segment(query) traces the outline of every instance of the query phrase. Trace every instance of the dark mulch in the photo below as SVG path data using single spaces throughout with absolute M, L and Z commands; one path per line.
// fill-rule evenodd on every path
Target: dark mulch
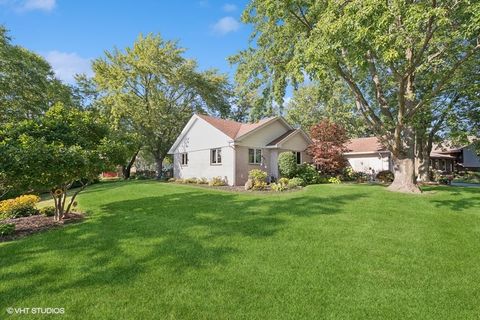
M 0 236 L 0 242 L 12 240 L 18 238 L 43 231 L 49 229 L 60 227 L 66 224 L 77 222 L 84 219 L 84 215 L 80 213 L 71 213 L 66 215 L 63 220 L 59 221 L 54 221 L 54 217 L 49 217 L 41 215 L 37 215 L 12 219 L 7 219 L 2 221 L 1 223 L 6 224 L 15 223 L 15 233 L 11 235 L 5 236 Z

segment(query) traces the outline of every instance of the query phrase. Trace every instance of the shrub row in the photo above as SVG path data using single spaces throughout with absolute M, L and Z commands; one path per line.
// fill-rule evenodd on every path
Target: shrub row
M 172 182 L 186 184 L 203 184 L 203 185 L 207 184 L 211 186 L 223 186 L 227 185 L 226 181 L 223 178 L 219 177 L 213 177 L 213 178 L 209 180 L 206 178 L 197 178 L 194 177 L 190 178 L 184 178 L 186 179 L 178 178 L 170 178 L 167 182 Z
M 36 205 L 40 200 L 39 196 L 33 195 L 24 195 L 13 199 L 9 199 L 0 201 L 0 219 L 16 218 L 21 217 L 29 216 L 33 215 L 38 214 L 38 210 L 36 209 Z

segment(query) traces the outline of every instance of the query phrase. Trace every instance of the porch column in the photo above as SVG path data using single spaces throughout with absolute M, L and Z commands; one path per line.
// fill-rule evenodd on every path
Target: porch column
M 278 149 L 271 149 L 270 152 L 270 170 L 269 174 L 277 179 L 279 178 L 278 165 Z

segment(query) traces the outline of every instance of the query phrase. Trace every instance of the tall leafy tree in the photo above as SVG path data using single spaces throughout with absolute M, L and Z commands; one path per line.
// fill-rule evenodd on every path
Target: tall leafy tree
M 324 119 L 328 119 L 342 126 L 347 132 L 350 137 L 361 137 L 369 134 L 369 130 L 356 110 L 354 102 L 349 95 L 348 90 L 343 84 L 337 81 L 333 83 L 320 85 L 316 83 L 310 83 L 302 86 L 295 90 L 292 99 L 287 103 L 286 110 L 286 118 L 289 122 L 302 128 L 304 131 L 309 132 L 313 125 L 317 124 Z
M 0 164 L 0 173 L 10 185 L 25 191 L 39 191 L 49 190 L 54 201 L 55 207 L 55 219 L 60 220 L 70 211 L 77 195 L 103 171 L 108 168 L 108 159 L 103 151 L 110 145 L 108 138 L 108 125 L 98 120 L 94 113 L 90 111 L 83 111 L 78 108 L 56 104 L 49 109 L 44 115 L 15 123 L 11 123 L 0 128 L 0 153 L 2 157 Z M 79 182 L 81 186 L 73 192 L 72 196 L 68 200 L 67 191 L 75 182 Z
M 284 96 L 286 86 L 303 82 L 306 74 L 314 80 L 331 79 L 341 79 L 348 87 L 357 109 L 370 128 L 392 153 L 395 178 L 389 188 L 394 191 L 419 192 L 414 179 L 414 160 L 415 120 L 419 113 L 429 109 L 432 101 L 441 95 L 466 61 L 478 59 L 480 24 L 480 3 L 476 1 L 458 1 L 454 0 L 436 1 L 365 0 L 335 1 L 298 0 L 282 1 L 252 0 L 243 14 L 243 21 L 253 25 L 253 46 L 230 59 L 239 66 L 236 79 L 251 85 L 268 87 L 278 101 Z
M 230 89 L 226 76 L 218 74 L 215 70 L 198 71 L 196 62 L 183 57 L 184 49 L 179 47 L 176 42 L 163 40 L 160 35 L 150 34 L 146 36 L 139 36 L 133 46 L 127 48 L 123 51 L 116 49 L 105 53 L 105 58 L 94 60 L 93 69 L 95 73 L 94 80 L 100 89 L 105 91 L 103 102 L 110 106 L 112 114 L 116 117 L 128 121 L 129 125 L 141 138 L 145 149 L 149 151 L 155 159 L 158 177 L 162 176 L 162 163 L 170 147 L 193 112 L 214 112 L 224 117 L 230 114 L 229 100 Z

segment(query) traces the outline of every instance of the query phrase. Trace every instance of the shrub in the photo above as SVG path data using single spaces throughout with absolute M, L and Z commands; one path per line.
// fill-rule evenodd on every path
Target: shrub
M 255 190 L 263 190 L 266 188 L 267 184 L 266 182 L 267 174 L 266 172 L 259 169 L 254 169 L 250 171 L 249 172 L 249 177 L 252 181 L 252 189 Z
M 212 186 L 225 186 L 226 184 L 226 182 L 220 177 L 214 177 L 210 180 L 209 185 Z
M 381 171 L 376 175 L 376 179 L 379 180 L 384 183 L 389 183 L 393 182 L 394 178 L 394 174 L 391 171 L 387 170 L 383 170 L 385 171 Z
M 47 206 L 49 207 L 44 207 L 40 209 L 39 210 L 39 214 L 49 217 L 52 216 L 54 216 L 55 212 L 55 207 L 51 206 Z
M 176 178 L 170 178 L 166 181 L 171 182 L 176 182 Z
M 0 217 L 7 218 L 15 218 L 33 215 L 38 214 L 38 210 L 34 207 L 40 200 L 39 196 L 33 195 L 24 195 L 16 198 L 0 201 Z
M 298 177 L 294 177 L 288 181 L 288 188 L 296 188 L 300 186 L 304 186 L 305 184 L 304 180 L 303 179 Z
M 322 183 L 322 179 L 319 172 L 316 169 L 314 165 L 304 163 L 304 164 L 298 166 L 298 170 L 296 176 L 296 177 L 300 178 L 307 184 L 315 184 Z
M 341 182 L 341 180 L 337 177 L 332 177 L 328 178 L 328 183 L 335 184 L 340 184 Z
M 279 183 L 271 183 L 270 186 L 272 190 L 279 192 L 284 191 L 288 189 L 287 185 L 286 185 Z
M 279 154 L 278 161 L 279 171 L 282 176 L 288 178 L 292 178 L 296 175 L 298 166 L 297 164 L 295 155 L 291 152 L 284 152 Z
M 184 183 L 191 184 L 196 184 L 197 182 L 197 178 L 193 177 L 191 178 L 186 178 L 184 181 Z
M 196 183 L 199 184 L 208 184 L 208 180 L 205 178 L 199 178 Z
M 0 236 L 5 236 L 13 234 L 15 231 L 15 224 L 0 224 Z

